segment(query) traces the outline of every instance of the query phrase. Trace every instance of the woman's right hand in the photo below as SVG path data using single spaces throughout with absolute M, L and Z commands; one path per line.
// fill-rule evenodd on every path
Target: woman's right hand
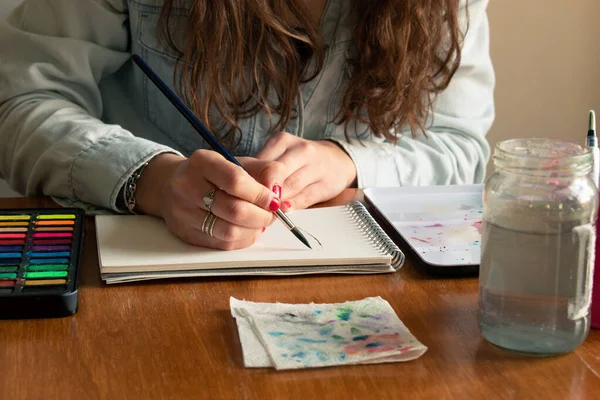
M 137 183 L 136 198 L 136 210 L 142 213 L 158 216 L 164 219 L 171 232 L 184 241 L 194 245 L 225 250 L 232 250 L 250 246 L 275 219 L 274 212 L 280 208 L 280 177 L 286 176 L 283 165 L 277 162 L 260 161 L 253 158 L 238 158 L 240 162 L 248 172 L 227 160 L 216 152 L 208 150 L 198 150 L 187 158 L 168 153 L 158 155 L 151 160 Z M 203 199 L 212 189 L 216 189 L 211 211 L 217 217 L 211 236 L 201 230 L 208 212 Z

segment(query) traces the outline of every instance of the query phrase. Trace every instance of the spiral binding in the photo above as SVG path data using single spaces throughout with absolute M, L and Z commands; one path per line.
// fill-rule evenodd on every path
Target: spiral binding
M 347 204 L 346 208 L 352 218 L 357 224 L 360 230 L 364 232 L 372 244 L 380 251 L 384 254 L 390 254 L 392 257 L 392 261 L 390 264 L 396 271 L 404 264 L 405 256 L 395 243 L 390 238 L 369 213 L 362 203 L 360 201 L 354 200 Z

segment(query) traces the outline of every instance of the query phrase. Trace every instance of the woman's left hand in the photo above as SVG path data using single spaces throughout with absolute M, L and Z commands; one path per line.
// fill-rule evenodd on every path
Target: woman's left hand
M 281 132 L 271 136 L 257 156 L 258 159 L 268 161 L 278 161 L 286 167 L 288 174 L 283 183 L 281 197 L 282 201 L 282 210 L 287 211 L 291 209 L 303 209 L 320 202 L 326 201 L 336 196 L 346 188 L 355 186 L 356 176 L 356 169 L 354 163 L 345 151 L 335 143 L 326 140 L 312 141 L 303 139 L 285 132 Z

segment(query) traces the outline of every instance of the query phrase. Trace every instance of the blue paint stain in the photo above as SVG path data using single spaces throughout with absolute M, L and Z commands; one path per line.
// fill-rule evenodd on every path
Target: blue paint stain
M 279 337 L 285 335 L 285 333 L 281 332 L 269 332 L 268 334 L 271 336 L 275 337 Z
M 379 347 L 383 345 L 383 343 L 379 342 L 373 342 L 375 343 L 370 343 L 365 345 L 366 348 L 370 348 Z
M 288 356 L 288 354 L 286 353 L 284 353 L 280 355 L 284 358 L 287 358 Z
M 368 339 L 369 335 L 365 335 L 361 336 L 357 336 L 352 339 L 354 341 L 363 341 L 367 339 Z
M 345 353 L 340 353 L 339 358 L 340 361 L 342 361 L 346 360 L 347 357 Z
M 322 311 L 320 310 L 315 310 L 314 313 L 316 315 L 318 315 L 322 313 Z
M 345 307 L 338 310 L 337 317 L 340 320 L 344 321 L 348 321 L 350 318 L 351 313 L 352 311 L 349 307 Z
M 296 358 L 304 358 L 306 355 L 306 353 L 302 352 L 299 352 L 292 354 L 291 357 Z
M 333 325 L 329 325 L 324 327 L 319 330 L 319 334 L 322 336 L 326 336 L 330 334 L 333 330 L 334 326 Z
M 321 351 L 317 351 L 316 354 L 316 355 L 320 362 L 321 361 L 323 362 L 328 360 L 329 358 L 329 356 L 325 353 Z
M 296 340 L 300 342 L 311 343 L 327 343 L 327 340 L 316 339 L 306 338 L 299 338 Z

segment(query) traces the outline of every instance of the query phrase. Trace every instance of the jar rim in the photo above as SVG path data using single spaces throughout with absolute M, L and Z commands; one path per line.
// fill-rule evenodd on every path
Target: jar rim
M 510 172 L 531 174 L 543 176 L 547 175 L 566 174 L 582 175 L 591 173 L 593 154 L 590 148 L 577 143 L 561 139 L 547 138 L 518 138 L 501 141 L 496 144 L 493 158 L 495 167 Z
M 575 162 L 579 160 L 584 160 L 591 157 L 592 153 L 590 148 L 567 140 L 550 138 L 516 138 L 498 142 L 495 147 L 495 151 L 497 155 L 507 155 L 515 157 L 534 157 L 540 159 L 551 159 L 559 157 L 562 159 L 568 158 Z M 527 146 L 539 148 L 533 150 L 517 152 L 513 150 Z M 540 149 L 548 152 L 547 154 L 541 154 Z M 542 146 L 548 146 L 543 150 Z M 512 146 L 513 151 L 508 149 Z M 520 144 L 519 148 L 516 144 Z

